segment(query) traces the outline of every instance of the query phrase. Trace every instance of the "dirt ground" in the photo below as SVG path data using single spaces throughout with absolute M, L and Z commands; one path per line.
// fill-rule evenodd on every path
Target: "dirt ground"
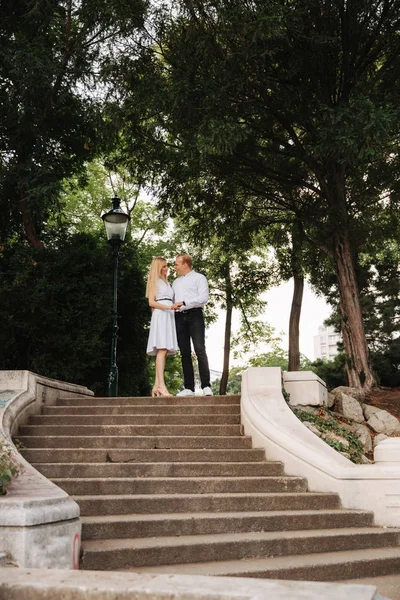
M 400 387 L 396 387 L 390 388 L 382 387 L 376 389 L 370 396 L 368 403 L 379 408 L 387 411 L 394 416 L 400 420 Z

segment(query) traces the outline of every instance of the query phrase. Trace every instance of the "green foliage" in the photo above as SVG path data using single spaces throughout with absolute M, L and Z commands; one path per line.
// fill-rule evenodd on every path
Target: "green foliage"
M 375 351 L 371 353 L 371 359 L 374 370 L 377 376 L 378 383 L 383 386 L 394 387 L 400 386 L 400 338 L 396 338 L 389 342 L 387 344 L 381 351 Z
M 164 377 L 166 386 L 169 392 L 174 395 L 181 390 L 183 381 L 183 373 L 181 363 L 180 355 L 178 354 L 172 356 L 168 356 L 166 360 L 166 364 L 164 372 Z M 150 382 L 155 382 L 155 357 L 148 357 L 149 373 Z M 194 360 L 194 366 L 196 364 Z
M 295 415 L 302 421 L 306 421 L 312 423 L 322 434 L 322 439 L 329 445 L 339 452 L 347 454 L 352 462 L 360 464 L 363 453 L 363 447 L 361 442 L 355 434 L 342 427 L 340 423 L 328 410 L 321 409 L 318 415 L 293 407 L 291 407 Z M 334 440 L 323 437 L 326 432 L 333 432 L 346 439 L 349 445 L 348 447 L 338 440 Z
M 5 495 L 7 486 L 11 483 L 12 479 L 23 473 L 24 469 L 22 465 L 17 462 L 15 458 L 13 448 L 6 442 L 0 440 L 0 496 Z
M 288 366 L 288 352 L 281 348 L 277 347 L 272 351 L 268 352 L 257 355 L 249 358 L 248 365 L 252 367 L 279 367 L 283 370 L 287 370 Z M 300 370 L 309 370 L 311 363 L 309 359 L 302 354 L 300 357 Z
M 0 239 L 3 243 L 14 234 L 25 235 L 33 245 L 39 244 L 42 230 L 50 213 L 59 212 L 58 201 L 62 180 L 80 171 L 85 162 L 101 151 L 108 151 L 116 144 L 117 128 L 106 108 L 107 79 L 104 73 L 109 62 L 121 49 L 127 38 L 131 42 L 137 29 L 141 24 L 147 0 L 93 0 L 82 2 L 61 2 L 57 0 L 21 0 L 3 2 L 0 26 L 0 104 L 2 108 L 0 120 Z
M 232 228 L 241 238 L 244 231 L 259 231 L 276 223 L 274 245 L 279 246 L 278 238 L 286 236 L 287 256 L 291 254 L 287 238 L 288 228 L 295 218 L 300 221 L 304 235 L 303 257 L 313 261 L 313 252 L 319 260 L 322 254 L 339 292 L 343 320 L 350 311 L 357 316 L 348 323 L 347 366 L 356 385 L 361 384 L 359 372 L 364 369 L 369 386 L 374 381 L 364 357 L 366 347 L 358 304 L 350 302 L 357 294 L 353 276 L 364 247 L 379 234 L 392 235 L 398 223 L 399 193 L 399 158 L 395 150 L 400 130 L 399 105 L 400 39 L 398 35 L 397 2 L 383 7 L 372 0 L 347 4 L 337 0 L 322 5 L 318 0 L 296 0 L 284 3 L 273 0 L 263 2 L 183 0 L 175 3 L 174 12 L 165 4 L 155 11 L 151 41 L 142 47 L 141 56 L 125 79 L 125 106 L 130 136 L 125 138 L 129 155 L 146 155 L 145 173 L 153 167 L 163 206 L 173 210 L 191 209 L 196 215 L 214 217 L 222 227 Z M 346 263 L 337 281 L 342 259 Z M 132 105 L 140 114 L 132 117 Z
M 5 249 L 0 256 L 0 315 L 2 326 L 0 333 L 0 362 L 3 369 L 28 369 L 49 377 L 86 385 L 100 395 L 104 392 L 105 377 L 108 371 L 112 296 L 112 256 L 106 241 L 95 234 L 58 234 L 54 232 L 46 248 L 36 249 L 20 244 Z M 125 395 L 142 395 L 149 392 L 145 351 L 150 313 L 144 295 L 143 274 L 138 267 L 134 248 L 127 244 L 122 247 L 120 256 L 118 365 L 120 372 L 120 394 Z
M 240 394 L 241 392 L 242 372 L 244 371 L 244 367 L 232 367 L 229 371 L 229 376 L 227 386 L 227 394 Z M 211 385 L 212 390 L 215 395 L 219 395 L 220 383 L 220 379 L 216 379 Z
M 348 386 L 348 382 L 345 368 L 346 358 L 343 353 L 339 353 L 331 360 L 321 359 L 317 359 L 310 364 L 310 368 L 326 383 L 328 390 L 330 390 L 342 385 Z

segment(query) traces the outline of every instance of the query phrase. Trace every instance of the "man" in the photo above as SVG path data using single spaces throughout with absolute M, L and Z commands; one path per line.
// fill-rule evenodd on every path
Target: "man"
M 175 319 L 178 345 L 181 353 L 181 358 L 184 377 L 184 390 L 176 395 L 181 396 L 195 396 L 195 388 L 194 372 L 191 354 L 191 340 L 197 357 L 203 395 L 211 396 L 209 365 L 205 347 L 205 329 L 203 308 L 208 300 L 209 294 L 208 282 L 205 276 L 194 271 L 192 267 L 192 258 L 187 254 L 182 254 L 176 257 L 175 268 L 178 276 L 172 285 L 175 296 L 175 302 L 171 308 L 175 310 Z

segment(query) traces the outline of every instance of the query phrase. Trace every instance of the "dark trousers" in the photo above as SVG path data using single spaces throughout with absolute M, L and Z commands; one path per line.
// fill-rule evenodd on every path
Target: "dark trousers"
M 208 361 L 205 346 L 205 329 L 204 318 L 202 309 L 192 309 L 185 312 L 175 312 L 175 319 L 178 345 L 181 353 L 181 358 L 184 377 L 184 387 L 193 391 L 195 390 L 195 382 L 193 366 L 191 354 L 191 339 L 193 343 L 195 353 L 197 357 L 202 389 L 210 386 L 210 375 Z

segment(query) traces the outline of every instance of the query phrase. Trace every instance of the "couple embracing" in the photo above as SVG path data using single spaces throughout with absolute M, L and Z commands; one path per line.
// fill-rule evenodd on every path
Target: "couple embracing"
M 167 279 L 168 267 L 166 260 L 162 257 L 153 258 L 150 268 L 147 282 L 146 295 L 153 310 L 148 341 L 147 354 L 156 357 L 156 373 L 155 382 L 152 392 L 152 396 L 170 396 L 165 384 L 164 375 L 166 356 L 176 354 L 179 345 L 184 378 L 184 389 L 176 395 L 181 396 L 195 396 L 195 382 L 191 351 L 192 341 L 197 358 L 202 389 L 204 395 L 211 395 L 209 366 L 205 346 L 205 329 L 203 308 L 208 300 L 209 292 L 207 280 L 205 276 L 193 270 L 191 257 L 185 253 L 177 256 L 174 266 L 177 276 L 171 287 Z

